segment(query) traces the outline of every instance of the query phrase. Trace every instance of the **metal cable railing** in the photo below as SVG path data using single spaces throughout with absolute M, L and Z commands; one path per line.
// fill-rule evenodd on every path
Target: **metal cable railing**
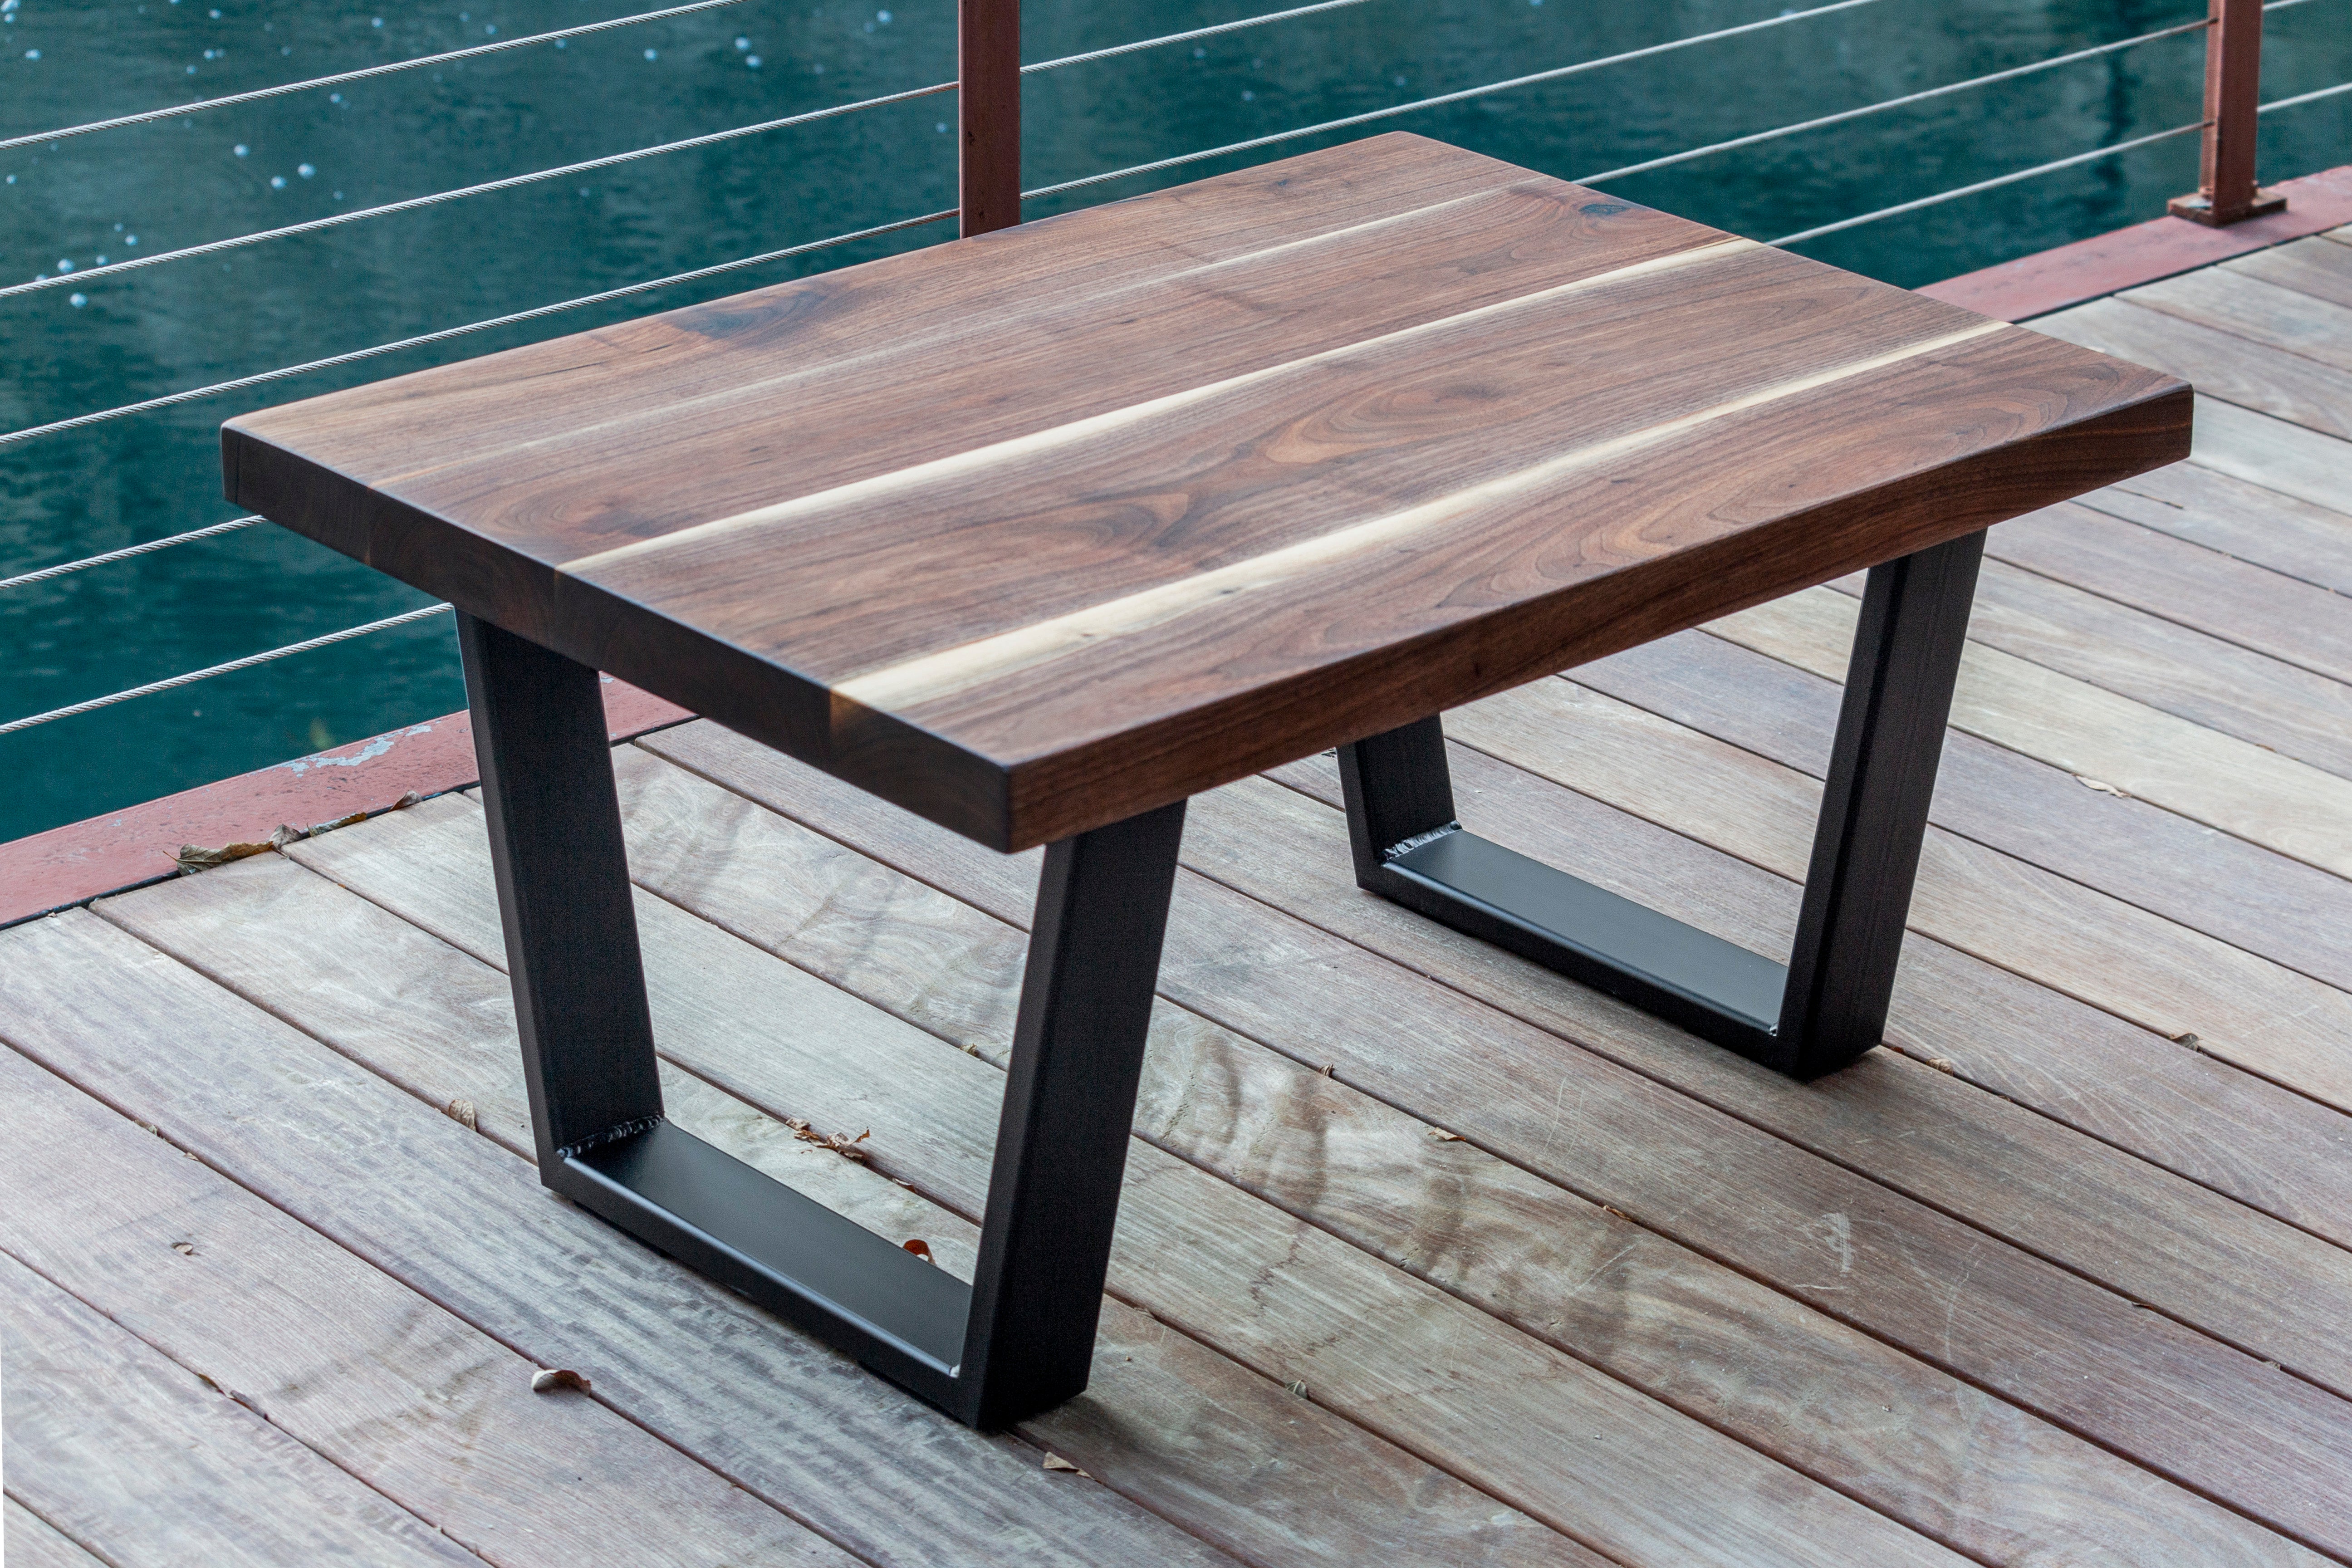
M 0 724 L 0 735 L 90 711 L 140 697 L 146 696 L 406 624 L 449 610 L 445 602 L 349 628 L 58 709 Z
M 253 375 L 1 435 L 0 445 L 261 384 L 946 219 L 954 212 L 940 211 Z M 1024 192 L 1024 199 L 1045 196 L 1517 88 L 1868 4 L 1874 0 L 1837 0 L 1831 4 L 1661 44 Z M 74 275 L 74 280 L 451 200 L 955 89 L 952 81 L 754 125 L 147 258 Z M 1622 178 L 2001 82 L 2209 27 L 2202 19 L 1586 176 L 1580 184 Z M 1795 244 L 2112 156 L 2207 129 L 2201 120 L 1780 237 L 1773 247 Z M 450 607 L 436 605 L 0 725 L 2 735 L 415 621 Z M 1020 67 L 1024 76 L 1365 3 L 1361 0 L 1321 0 L 1315 4 Z M 192 107 L 214 107 L 408 67 L 709 8 L 734 0 L 703 0 L 698 4 L 253 93 Z M 0 589 L 22 585 L 253 525 L 263 519 L 249 516 L 2 580 Z M 2258 106 L 2258 114 L 2324 100 L 2352 89 L 2348 81 Z M 184 111 L 172 110 L 72 128 L 66 135 Z M 2265 12 L 2305 4 L 2310 0 L 2267 0 Z M 47 283 L 0 289 L 0 299 Z M 0 142 L 0 149 L 45 137 Z
M 2055 68 L 2158 40 L 2204 31 L 2210 24 L 2204 18 L 2133 37 L 1797 122 L 1579 177 L 1574 183 L 1589 185 L 1665 168 L 1715 154 L 1834 125 Z M 2303 0 L 2284 0 L 2294 5 Z
M 0 299 L 69 285 L 78 288 L 131 270 L 219 252 L 542 182 L 592 172 L 646 158 L 714 145 L 729 141 L 954 90 L 956 83 L 950 80 L 668 142 L 264 230 L 1 287 Z
M 1837 0 L 1829 4 L 1620 53 L 1221 146 L 1142 163 L 1023 192 L 1024 200 L 1041 198 L 1136 175 L 1143 174 L 1538 83 L 1559 79 L 1593 70 L 1875 3 L 1872 0 Z
M 639 293 L 954 217 L 954 208 L 942 210 L 598 292 L 324 358 L 0 434 L 0 446 L 16 444 L 40 437 L 432 343 Z
M 0 139 L 0 151 L 283 96 L 468 58 L 683 16 L 740 3 L 737 0 L 695 0 L 691 4 L 437 53 L 380 65 L 114 117 L 50 131 Z
M 2177 137 L 2197 133 L 2206 127 L 2200 121 L 2116 143 L 1843 219 L 1786 235 L 1765 243 L 1774 247 L 1787 246 L 2059 171 L 2109 157 Z
M 237 531 L 268 521 L 257 513 L 249 515 L 118 550 L 47 567 L 0 580 L 0 591 L 28 585 L 89 568 L 115 563 L 170 547 Z
M 0 287 L 0 300 L 56 288 L 87 288 L 90 283 L 134 270 L 437 205 L 447 202 L 591 173 L 646 158 L 688 151 L 956 90 L 959 83 L 953 79 L 595 158 L 134 258 Z M 1307 15 L 1365 4 L 1368 0 L 1322 0 L 1316 4 L 1024 66 L 1023 74 L 1038 73 L 1231 32 Z M 339 77 L 273 89 L 257 97 L 318 85 Z M 626 20 L 645 20 L 678 14 L 659 11 Z M 89 130 L 124 121 L 102 121 L 77 129 Z M 737 0 L 708 0 L 711 4 L 733 4 Z M 541 39 L 559 37 L 551 33 L 535 36 Z

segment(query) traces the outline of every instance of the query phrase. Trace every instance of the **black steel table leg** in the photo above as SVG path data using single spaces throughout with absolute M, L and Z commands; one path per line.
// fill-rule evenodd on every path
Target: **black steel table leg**
M 458 624 L 542 1181 L 603 1217 L 766 1306 L 965 1422 L 1000 1427 L 1068 1399 L 1087 1384 L 1184 812 L 1181 802 L 1048 847 L 973 1286 L 970 1286 L 665 1121 L 598 679 L 594 671 L 462 613 Z
M 1880 1040 L 1884 1029 L 1985 536 L 1979 531 L 1874 568 L 1868 577 L 1790 962 L 1784 966 L 1465 831 L 1455 819 L 1441 723 L 1434 716 L 1339 750 L 1354 863 L 1360 886 L 1602 990 L 1787 1074 L 1808 1079 L 1846 1065 Z

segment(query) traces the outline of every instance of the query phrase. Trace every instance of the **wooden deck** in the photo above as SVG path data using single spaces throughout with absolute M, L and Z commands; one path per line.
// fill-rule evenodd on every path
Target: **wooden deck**
M 2193 460 L 1994 531 L 1888 1044 L 1846 1072 L 1803 1088 L 1353 889 L 1328 758 L 1202 797 L 1192 812 L 1093 1391 L 1012 1436 L 978 1437 L 538 1187 L 479 808 L 466 793 L 0 932 L 0 1234 L 11 1563 L 2258 1563 L 2352 1558 L 2352 237 L 2338 229 L 2033 323 L 2193 380 L 2202 394 Z M 880 1230 L 969 1266 L 1036 857 L 1003 859 L 698 721 L 616 749 L 673 1118 Z M 1471 827 L 1763 952 L 1786 951 L 1854 605 L 1852 584 L 1815 590 L 1451 714 L 1456 787 Z M 529 1392 L 537 1366 L 576 1368 L 593 1394 Z M 859 1162 L 794 1132 L 858 1135 Z

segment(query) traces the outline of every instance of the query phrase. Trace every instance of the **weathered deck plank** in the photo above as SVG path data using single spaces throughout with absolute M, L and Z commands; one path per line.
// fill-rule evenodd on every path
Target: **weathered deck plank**
M 0 1051 L 0 1093 L 10 1111 L 0 1130 L 0 1172 L 11 1199 L 0 1217 L 0 1247 L 184 1366 L 201 1370 L 257 1415 L 474 1552 L 515 1568 L 622 1560 L 715 1567 L 745 1562 L 846 1566 L 856 1559 L 592 1399 L 530 1394 L 531 1363 L 12 1051 Z
M 2284 353 L 2221 329 L 2119 299 L 2105 299 L 2033 320 L 2030 330 L 2175 374 L 2191 383 L 2204 398 L 2220 399 L 2334 438 L 2352 437 L 2352 372 Z
M 2013 534 L 1996 529 L 1969 627 L 1972 639 L 2224 734 L 2262 745 L 2344 778 L 2352 773 L 2352 626 L 2336 595 L 2151 530 L 2082 509 L 2074 517 Z
M 2193 447 L 2190 462 L 2340 513 L 2352 513 L 2352 443 L 2214 397 L 2200 395 L 2195 399 Z
M 2174 1040 L 2195 1034 L 2197 1047 L 2339 1108 L 2352 1104 L 2351 995 L 1940 828 L 1929 828 L 1910 916 L 1912 929 Z M 1460 711 L 1454 731 L 1464 741 L 1527 770 L 1711 844 L 1795 881 L 1804 875 L 1819 795 L 1816 780 L 1565 681 L 1538 684 Z
M 1401 969 L 1184 876 L 1163 963 L 1163 992 L 1182 1004 L 1307 1064 L 1332 1062 L 1342 1080 L 1477 1141 L 1504 1156 L 1931 1361 L 2160 1467 L 2189 1463 L 2200 1485 L 2246 1504 L 2284 1468 L 2306 1472 L 2352 1409 L 1926 1209 L 1418 977 L 1435 961 L 1416 948 Z M 658 746 L 788 814 L 1017 920 L 1020 870 L 705 725 L 662 735 Z M 1319 919 L 1326 901 L 1301 893 L 1347 880 L 1334 814 L 1306 802 L 1331 838 L 1274 814 L 1213 839 L 1226 802 L 1292 793 L 1254 783 L 1202 800 L 1188 828 L 1188 863 L 1249 868 L 1255 896 Z M 1712 1078 L 1716 1102 L 1806 1100 L 1809 1092 L 1538 973 L 1532 982 L 1580 1031 L 1686 1089 Z M 1823 1215 L 1846 1214 L 1854 1272 L 1821 1280 Z M 1356 912 L 1405 921 L 1420 938 L 1440 930 L 1349 891 L 1336 896 Z M 2284 1507 L 2316 1522 L 2299 1487 L 2252 1505 L 2267 1518 Z M 2183 1451 L 2179 1415 L 2184 1401 L 2202 1407 L 2197 1455 Z M 1507 959 L 1513 988 L 1529 987 L 1528 967 Z M 2085 1400 L 2083 1377 L 2096 1364 L 2099 1398 Z M 2277 1447 L 2286 1430 L 2316 1422 L 2290 1442 L 2300 1458 Z M 1501 955 L 1441 932 L 1486 963 Z
M 2336 594 L 2352 593 L 2352 515 L 2193 461 L 2158 469 L 2123 484 L 2087 493 L 2074 504 L 2132 521 Z
M 1139 1128 L 1170 1151 L 1220 1172 L 1412 1270 L 1815 1472 L 1850 1477 L 1864 1494 L 1969 1551 L 2007 1560 L 2034 1540 L 2059 1542 L 2084 1560 L 2109 1560 L 2141 1527 L 2144 1478 L 2090 1447 L 1465 1144 L 1433 1142 L 1423 1124 L 1232 1035 L 1163 1011 L 1150 1062 Z M 639 879 L 862 994 L 896 998 L 897 1008 L 990 1056 L 1000 1056 L 1021 946 L 1017 931 L 677 772 L 622 753 Z M 378 894 L 394 879 L 485 944 L 497 939 L 487 880 L 422 843 L 421 819 L 394 846 L 354 835 L 307 847 L 337 856 L 336 874 Z M 2213 1522 L 2189 1503 L 2190 1520 L 2167 1521 L 2173 1539 L 2199 1541 Z M 975 858 L 1012 873 L 1014 905 L 1027 864 Z M 2217 1561 L 2264 1546 L 2216 1542 Z M 454 895 L 465 879 L 475 884 L 466 910 Z
M 1664 1500 L 1614 1476 L 1582 1447 L 1626 1418 L 1580 1392 L 1581 1367 L 1548 1348 L 1531 1361 L 1523 1337 L 1418 1287 L 1397 1293 L 1400 1276 L 1258 1204 L 1244 1219 L 1223 1194 L 1147 1145 L 1132 1154 L 1112 1289 L 1276 1377 L 1303 1379 L 1315 1394 L 1539 1516 L 1564 1517 L 1574 1485 L 1556 1467 L 1591 1474 L 1612 1494 L 1574 1505 L 1603 1549 L 1628 1556 L 1760 1561 L 1783 1549 L 1696 1503 L 1695 1538 L 1664 1540 L 1636 1516 Z M 773 836 L 754 835 L 756 859 L 730 847 L 744 829 L 711 802 L 734 798 L 650 758 L 623 758 L 640 875 L 672 898 L 688 898 L 739 931 L 820 926 L 847 963 L 818 972 L 862 989 L 881 977 L 929 1003 L 920 1021 L 1001 1062 L 1024 943 L 1019 932 L 917 886 L 825 885 L 818 897 Z M 923 1052 L 874 1051 L 861 1061 L 835 1043 L 800 1038 L 746 1048 L 750 1017 L 688 1037 L 675 1024 L 662 1030 L 666 1049 L 760 1099 L 792 1091 L 821 1126 L 872 1124 L 874 1163 L 970 1214 L 977 1210 L 992 1131 L 993 1070 L 928 1039 Z M 476 820 L 443 821 L 457 833 L 436 832 L 419 812 L 395 850 L 364 857 L 359 834 L 345 839 L 333 874 L 486 946 L 496 942 L 496 915 Z M 1162 1006 L 1155 1031 L 1155 1062 L 1213 1060 L 1213 1082 L 1264 1058 L 1270 1095 L 1294 1104 L 1313 1076 Z M 1741 1476 L 1755 1459 L 1708 1449 L 1719 1483 L 1743 1490 L 1722 1506 L 1763 1523 L 1827 1507 L 1809 1485 L 1779 1469 L 1781 1500 L 1761 1506 Z M 698 973 L 714 998 L 744 993 L 748 975 L 712 982 L 716 955 L 667 943 L 658 904 L 641 899 L 650 973 Z M 1916 1549 L 1831 1507 L 1806 1549 L 1837 1558 Z M 1706 1428 L 1671 1424 L 1652 1435 L 1610 1440 L 1665 1463 Z M 645 774 L 668 775 L 695 793 L 682 810 L 646 809 Z M 1148 1103 L 1181 1103 L 1197 1075 L 1156 1067 Z M 1538 1453 L 1505 1450 L 1460 1413 L 1467 1400 Z M 1300 1292 L 1362 1319 L 1362 1331 L 1301 1309 Z M 1391 1142 L 1423 1139 L 1426 1128 L 1389 1113 Z M 1406 1394 L 1433 1372 L 1454 1394 Z M 767 814 L 737 800 L 737 816 L 756 828 Z M 814 965 L 814 944 L 794 944 L 790 955 Z M 752 890 L 793 887 L 785 904 Z M 732 895 L 709 908 L 714 889 Z
M 2352 913 L 2344 879 L 2126 795 L 2090 787 L 2072 773 L 1961 731 L 1947 733 L 1931 820 L 1959 836 L 2341 988 L 2352 988 Z M 1572 671 L 1574 683 L 1816 778 L 1830 753 L 1842 693 L 1840 683 L 1701 632 L 1671 637 Z M 2053 1094 L 2034 1103 L 2056 1116 L 2094 1085 L 2053 1080 Z M 2176 1052 L 2163 1051 L 2131 1076 L 2163 1075 Z M 2347 1173 L 2346 1207 L 2352 1208 L 2352 1173 Z M 2054 1053 L 2049 1071 L 2063 1072 Z M 1769 940 L 1785 946 L 1785 931 Z
M 2221 264 L 2218 271 L 2255 279 L 2337 305 L 2352 308 L 2352 255 L 2347 255 L 2347 247 L 2322 235 L 2272 247 Z
M 109 1568 L 9 1494 L 0 1505 L 0 1542 L 5 1542 L 6 1560 L 21 1568 Z
M 2352 782 L 1982 644 L 1971 642 L 1965 652 L 1951 718 L 1953 727 L 2024 752 L 2077 774 L 2095 778 L 2205 824 L 2340 875 L 2352 875 Z M 1849 596 L 1822 586 L 1708 624 L 1715 634 L 1831 679 L 1843 679 L 1859 605 Z
M 1129 1310 L 1113 1314 L 1085 1412 L 1058 1411 L 1024 1427 L 1032 1437 L 1257 1563 L 1349 1562 L 1386 1543 L 1446 1561 L 1506 1564 L 1586 1561 L 1570 1542 L 1420 1460 Z M 102 906 L 109 916 L 241 994 L 280 993 L 289 930 L 313 984 L 278 1005 L 287 1020 L 438 1104 L 454 1083 L 507 1116 L 523 1114 L 522 1076 L 504 975 L 376 905 L 287 861 L 256 860 L 205 889 L 183 882 Z M 747 1055 L 781 1050 L 783 1031 L 851 1057 L 887 1055 L 904 1026 L 663 903 L 646 899 L 642 909 L 659 1030 L 665 1041 L 729 1041 Z M 968 1277 L 976 1232 L 971 1223 L 864 1165 L 797 1140 L 772 1116 L 665 1062 L 664 1091 L 680 1124 L 894 1240 L 922 1237 L 943 1266 Z M 446 858 L 431 852 L 455 837 L 472 851 L 487 894 L 479 816 L 464 799 L 452 796 L 391 823 L 391 841 L 368 853 L 369 834 L 317 842 L 341 875 L 381 897 L 380 868 L 394 863 L 447 887 Z M 909 1117 L 888 1094 L 850 1103 L 813 1083 L 773 1110 L 851 1132 L 874 1125 L 877 1163 L 896 1172 L 892 1130 Z M 474 1064 L 494 1060 L 499 1081 L 487 1084 Z M 426 826 L 436 815 L 456 819 L 438 833 Z
M 113 1563 L 220 1564 L 222 1568 L 280 1568 L 286 1563 L 350 1564 L 353 1568 L 479 1568 L 485 1561 L 352 1477 L 240 1402 L 236 1394 L 166 1357 L 12 1257 L 0 1256 L 0 1334 L 7 1372 L 5 1418 L 12 1491 Z
M 79 911 L 0 934 L 9 1044 L 237 1178 L 238 1182 L 532 1360 L 589 1372 L 601 1396 L 753 1492 L 782 1505 L 869 1562 L 927 1563 L 949 1541 L 982 1555 L 1076 1565 L 1150 1558 L 1206 1566 L 1233 1561 L 1103 1487 L 1075 1488 L 1039 1468 L 1034 1447 L 957 1427 L 741 1300 L 545 1194 L 527 1163 L 99 918 Z M 173 1053 L 163 1057 L 145 1044 L 156 1018 L 171 1019 Z M 775 1420 L 778 1398 L 790 1397 L 795 1420 Z

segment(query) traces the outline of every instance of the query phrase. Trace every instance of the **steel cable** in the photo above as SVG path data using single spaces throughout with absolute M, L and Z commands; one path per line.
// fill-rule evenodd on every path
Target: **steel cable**
M 684 282 L 688 282 L 816 250 L 955 217 L 955 209 L 948 209 L 594 293 L 301 363 L 1 434 L 0 447 L 40 437 L 373 357 Z
M 2123 142 L 1854 216 L 1787 235 L 1765 243 L 1772 247 L 1787 246 L 2071 167 L 2204 130 L 2206 122 L 2201 121 Z
M 1578 178 L 1574 183 L 1588 185 L 1657 170 L 1719 153 L 1837 124 L 1874 114 L 2022 77 L 2158 40 L 2207 29 L 2210 22 L 2200 19 L 2134 37 L 1837 112 L 1710 144 Z
M 1192 41 L 1308 15 L 1364 4 L 1368 0 L 1322 0 L 1318 3 L 1214 25 L 1023 66 L 1020 74 L 1028 75 L 1106 59 L 1167 45 Z
M 178 105 L 155 109 L 42 132 L 18 135 L 0 141 L 0 151 L 286 95 L 575 37 L 682 16 L 740 3 L 736 0 L 697 0 L 691 4 L 486 44 Z
M 257 654 L 112 694 L 0 724 L 0 735 L 79 714 L 140 697 L 155 693 L 415 621 L 450 609 L 447 604 L 436 605 Z
M 1871 0 L 1838 0 L 1829 4 L 1573 64 L 1221 146 L 1139 164 L 1024 192 L 1024 199 L 1042 198 L 1134 175 L 1142 174 L 1549 80 L 1554 80 L 1614 65 L 1874 3 Z
M 0 288 L 0 299 L 68 285 L 78 287 L 133 269 L 218 252 L 440 204 L 444 202 L 594 171 L 645 158 L 703 147 L 735 139 L 954 90 L 957 83 L 949 81 L 590 160 L 250 233 Z
M 79 570 L 121 561 L 173 546 L 250 527 L 267 520 L 256 513 L 199 529 L 86 558 L 72 561 L 0 580 L 0 591 L 23 586 L 61 576 Z

